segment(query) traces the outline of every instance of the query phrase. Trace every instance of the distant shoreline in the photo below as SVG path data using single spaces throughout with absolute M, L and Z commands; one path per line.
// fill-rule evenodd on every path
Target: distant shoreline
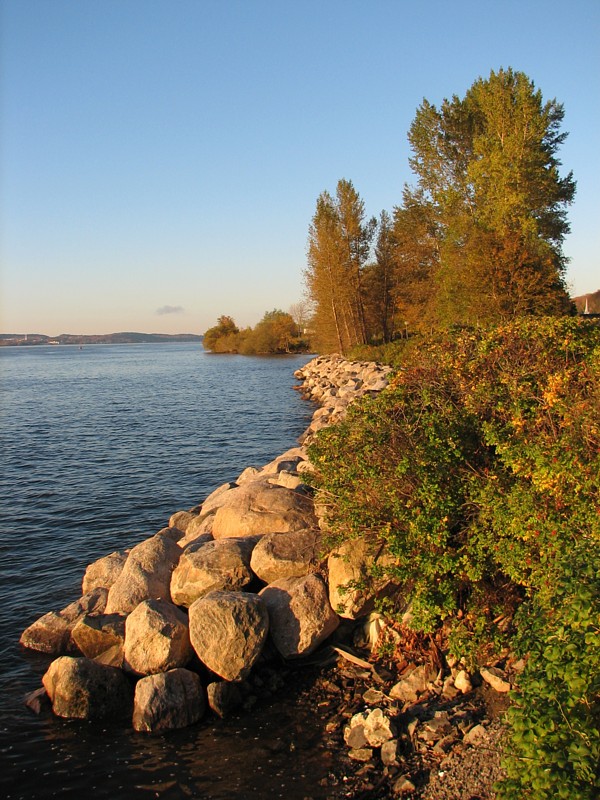
M 203 336 L 195 334 L 151 334 L 131 332 L 122 332 L 109 334 L 87 335 L 63 334 L 53 337 L 42 334 L 0 334 L 0 346 L 28 346 L 51 345 L 118 344 L 155 343 L 202 342 Z

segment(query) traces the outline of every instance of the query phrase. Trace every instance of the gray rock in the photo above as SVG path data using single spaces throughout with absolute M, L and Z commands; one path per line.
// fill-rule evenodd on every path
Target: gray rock
M 210 683 L 207 687 L 207 694 L 208 704 L 211 710 L 218 716 L 222 718 L 227 716 L 230 712 L 239 707 L 243 701 L 243 696 L 237 684 L 224 681 Z
M 463 742 L 470 745 L 478 745 L 486 742 L 488 738 L 488 734 L 484 726 L 480 724 L 477 724 L 470 729 L 463 737 Z
M 398 763 L 397 759 L 398 743 L 398 739 L 390 739 L 382 743 L 380 755 L 384 766 L 393 766 Z
M 465 694 L 472 691 L 473 687 L 470 675 L 466 670 L 459 670 L 454 677 L 454 682 L 455 688 L 459 690 L 461 693 Z
M 394 783 L 392 789 L 393 793 L 397 795 L 407 795 L 413 793 L 416 789 L 415 784 L 410 780 L 408 776 L 402 774 Z
M 494 667 L 481 667 L 480 672 L 482 679 L 487 683 L 496 691 L 500 693 L 506 693 L 510 691 L 511 685 L 502 671 Z
M 82 593 L 85 594 L 97 588 L 102 587 L 108 589 L 112 586 L 120 574 L 127 558 L 127 553 L 116 551 L 95 561 L 86 568 L 82 583 Z
M 116 614 L 105 615 L 86 615 L 75 624 L 72 631 L 72 638 L 80 652 L 88 658 L 93 659 L 111 648 L 117 646 L 123 648 L 125 633 L 125 616 Z
M 250 565 L 254 573 L 267 584 L 282 578 L 304 576 L 315 570 L 318 565 L 322 536 L 318 529 L 304 529 L 285 533 L 273 533 L 267 534 L 261 539 L 253 550 Z
M 426 692 L 431 681 L 435 680 L 437 673 L 436 669 L 430 665 L 422 665 L 410 670 L 402 676 L 401 680 L 392 687 L 389 694 L 392 699 L 401 701 L 406 704 L 411 704 L 417 702 L 418 698 Z
M 137 682 L 135 693 L 132 723 L 135 730 L 141 732 L 155 732 L 186 727 L 200 720 L 205 713 L 206 703 L 200 679 L 195 673 L 183 668 L 176 668 L 163 673 L 150 675 Z
M 376 708 L 367 714 L 364 724 L 364 733 L 368 743 L 372 747 L 376 748 L 382 746 L 384 742 L 394 738 L 396 732 L 393 724 L 388 716 L 380 708 Z
M 252 481 L 228 492 L 224 503 L 216 511 L 211 532 L 216 539 L 227 537 L 250 536 L 275 532 L 285 532 L 317 527 L 312 499 L 298 492 L 262 481 Z
M 198 515 L 190 512 L 181 510 L 183 511 L 178 511 L 171 515 L 169 522 L 169 528 L 176 528 L 180 530 L 185 534 L 189 525 L 189 524 L 195 520 Z
M 20 643 L 27 648 L 52 655 L 60 655 L 79 652 L 77 646 L 72 639 L 72 631 L 77 622 L 87 614 L 100 614 L 104 612 L 107 600 L 107 589 L 100 587 L 88 593 L 58 612 L 51 611 L 45 614 L 25 629 L 20 638 Z
M 373 610 L 376 597 L 384 592 L 390 585 L 390 581 L 385 578 L 374 581 L 369 577 L 374 564 L 384 567 L 393 561 L 380 543 L 370 541 L 364 537 L 347 541 L 329 556 L 327 564 L 328 568 L 329 595 L 331 606 L 342 617 L 353 619 L 367 615 Z M 361 588 L 355 587 L 358 582 Z
M 170 591 L 171 574 L 181 555 L 181 550 L 177 544 L 168 537 L 159 533 L 135 546 L 130 552 L 120 575 L 109 590 L 106 613 L 129 613 L 144 600 L 152 598 L 171 600 Z
M 163 600 L 146 600 L 141 602 L 127 618 L 125 625 L 124 663 L 127 669 L 139 675 L 145 675 L 166 672 L 172 669 L 185 666 L 193 656 L 189 635 L 187 617 L 183 612 L 170 602 Z
M 214 591 L 195 601 L 189 608 L 189 624 L 191 644 L 201 661 L 215 674 L 228 681 L 240 681 L 247 677 L 252 667 L 257 660 L 265 644 L 269 628 L 269 616 L 264 602 L 257 595 L 234 592 Z
M 132 689 L 128 680 L 121 670 L 100 664 L 84 657 L 78 658 L 63 656 L 53 661 L 43 678 L 43 684 L 52 703 L 53 710 L 56 715 L 67 718 L 90 719 L 117 719 L 130 714 L 132 698 Z
M 361 762 L 367 762 L 373 759 L 373 750 L 370 748 L 359 748 L 357 749 L 353 749 L 348 752 L 348 756 L 353 760 Z
M 191 544 L 187 546 L 172 574 L 170 589 L 172 600 L 178 605 L 188 607 L 197 599 L 214 590 L 237 591 L 248 585 L 254 576 L 250 566 L 252 552 L 259 537 L 238 537 Z
M 281 579 L 272 583 L 261 591 L 260 596 L 268 609 L 272 639 L 279 653 L 285 658 L 293 658 L 310 654 L 335 631 L 339 624 L 339 619 L 329 604 L 326 587 L 321 577 L 315 573 L 302 577 L 293 577 Z

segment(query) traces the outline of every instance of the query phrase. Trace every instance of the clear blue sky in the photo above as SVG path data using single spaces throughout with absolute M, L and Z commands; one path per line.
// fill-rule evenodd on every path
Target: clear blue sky
M 202 332 L 222 314 L 231 314 L 240 325 L 254 325 L 268 309 L 288 307 L 302 298 L 308 226 L 321 190 L 334 190 L 339 177 L 352 180 L 372 216 L 401 202 L 403 184 L 411 179 L 406 132 L 423 97 L 436 104 L 455 93 L 462 96 L 475 79 L 503 66 L 526 72 L 546 98 L 564 102 L 567 139 L 560 152 L 564 173 L 573 170 L 578 185 L 565 252 L 570 257 L 569 280 L 574 295 L 600 290 L 600 0 L 431 0 L 424 3 L 381 0 L 1 0 L 1 285 L 0 330 L 4 332 L 84 333 L 121 331 Z

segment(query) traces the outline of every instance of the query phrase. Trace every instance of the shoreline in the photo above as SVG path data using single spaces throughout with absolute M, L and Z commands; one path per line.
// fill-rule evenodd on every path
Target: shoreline
M 414 703 L 402 701 L 392 693 L 405 674 L 378 674 L 377 663 L 367 647 L 358 648 L 353 635 L 363 627 L 358 616 L 340 619 L 333 633 L 328 633 L 311 652 L 292 654 L 289 664 L 310 663 L 311 659 L 326 657 L 333 665 L 323 667 L 304 700 L 307 705 L 314 704 L 314 714 L 321 714 L 337 704 L 336 713 L 324 721 L 324 730 L 336 752 L 342 796 L 349 797 L 348 788 L 366 798 L 364 792 L 377 791 L 377 798 L 398 795 L 425 797 L 427 763 L 437 765 L 441 754 L 445 760 L 463 743 L 463 736 L 445 744 L 435 755 L 430 755 L 441 740 L 448 737 L 447 727 L 459 729 L 452 722 L 457 715 L 445 709 L 459 707 L 462 695 L 459 691 L 452 698 L 444 697 L 445 685 L 432 675 L 423 682 Z M 198 508 L 173 514 L 167 527 L 151 538 L 170 541 L 183 552 L 198 545 L 200 537 L 213 534 L 217 516 L 223 517 L 223 498 L 232 498 L 238 489 L 278 487 L 305 499 L 308 495 L 302 487 L 302 472 L 310 468 L 305 456 L 305 447 L 318 430 L 341 419 L 350 402 L 368 392 L 381 391 L 387 382 L 388 368 L 377 368 L 373 380 L 364 373 L 375 366 L 369 362 L 348 362 L 338 357 L 316 357 L 294 374 L 303 382 L 299 389 L 305 397 L 319 404 L 308 427 L 300 437 L 301 447 L 292 448 L 262 468 L 246 467 L 234 483 L 218 487 Z M 379 716 L 390 721 L 392 734 L 383 742 L 366 747 L 349 746 L 347 730 L 357 715 L 364 715 L 368 709 L 380 711 Z M 472 707 L 466 733 L 478 726 L 487 748 L 492 744 L 492 738 L 483 735 L 492 726 L 476 705 Z M 439 737 L 427 727 L 428 721 L 443 719 L 436 727 L 445 734 Z M 392 755 L 390 746 L 384 761 L 382 744 L 395 740 L 396 751 Z M 464 693 L 485 693 L 480 684 Z M 217 703 L 209 698 L 209 706 L 218 716 Z M 313 574 L 323 574 L 325 567 L 322 562 Z M 228 537 L 213 536 L 213 541 L 225 541 Z M 70 620 L 69 635 L 77 623 Z M 245 513 L 244 525 L 253 515 Z M 435 800 L 453 795 L 437 794 Z M 277 533 L 277 538 L 282 542 L 286 535 Z M 227 711 L 225 702 L 220 710 Z M 240 526 L 240 516 L 234 524 Z M 435 716 L 441 712 L 447 717 Z

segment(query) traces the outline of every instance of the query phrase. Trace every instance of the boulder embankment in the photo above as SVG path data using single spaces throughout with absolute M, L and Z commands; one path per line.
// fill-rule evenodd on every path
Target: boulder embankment
M 372 597 L 356 586 L 376 558 L 387 559 L 389 554 L 371 551 L 366 541 L 328 553 L 323 542 L 323 520 L 305 476 L 312 469 L 306 447 L 321 428 L 343 419 L 350 404 L 363 395 L 385 390 L 392 369 L 369 362 L 352 362 L 333 356 L 316 358 L 295 373 L 302 395 L 319 405 L 298 444 L 262 467 L 246 466 L 235 480 L 219 486 L 192 509 L 175 511 L 163 528 L 126 551 L 111 553 L 89 565 L 82 579 L 82 596 L 61 610 L 45 613 L 22 633 L 21 645 L 55 657 L 43 678 L 43 689 L 29 700 L 33 708 L 45 692 L 57 716 L 92 719 L 119 718 L 139 732 L 157 732 L 194 724 L 208 712 L 221 716 L 243 702 L 256 671 L 267 669 L 274 685 L 281 665 L 313 660 L 325 649 L 346 666 L 373 676 L 368 649 L 387 623 L 373 611 Z M 430 705 L 431 697 L 451 703 L 487 677 L 469 675 L 459 662 L 422 665 L 407 657 L 401 674 L 378 678 L 364 701 L 356 695 L 332 723 L 349 758 L 360 764 L 375 761 L 392 776 L 396 770 L 399 793 L 412 785 L 399 767 L 399 753 L 411 738 L 444 758 L 455 742 L 485 733 L 477 716 L 437 710 Z M 510 687 L 505 674 L 497 669 L 491 673 L 499 693 Z M 362 637 L 362 655 L 351 649 L 355 633 Z M 330 678 L 327 691 L 339 692 Z M 388 589 L 383 579 L 376 591 Z
M 20 644 L 55 657 L 42 682 L 57 716 L 91 718 L 129 715 L 137 730 L 157 730 L 191 724 L 201 717 L 207 707 L 221 714 L 224 697 L 236 694 L 218 683 L 242 684 L 258 662 L 275 656 L 287 660 L 309 656 L 336 631 L 342 617 L 356 617 L 357 602 L 339 603 L 341 583 L 352 577 L 353 566 L 336 570 L 335 584 L 329 578 L 327 564 L 332 555 L 323 553 L 321 524 L 311 491 L 303 479 L 311 468 L 305 447 L 319 429 L 340 419 L 351 402 L 366 392 L 380 391 L 387 383 L 388 368 L 330 358 L 316 358 L 296 373 L 303 394 L 320 405 L 298 445 L 262 467 L 247 466 L 234 481 L 219 486 L 195 508 L 174 512 L 165 527 L 124 552 L 113 552 L 89 565 L 82 579 L 82 596 L 61 610 L 47 612 L 23 632 Z

